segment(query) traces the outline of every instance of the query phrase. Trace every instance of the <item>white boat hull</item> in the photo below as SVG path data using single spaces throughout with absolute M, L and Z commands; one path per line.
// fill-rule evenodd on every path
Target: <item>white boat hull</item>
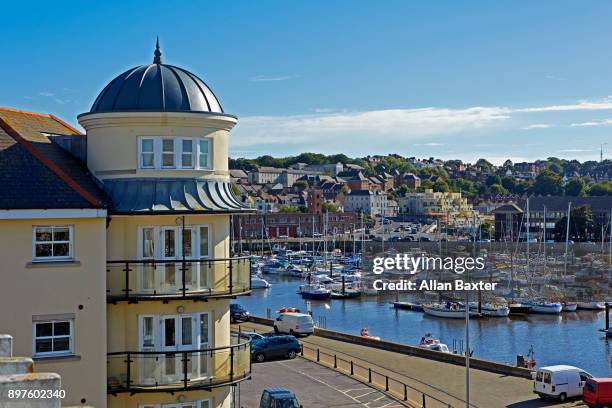
M 582 310 L 604 310 L 605 308 L 605 302 L 578 302 L 577 307 Z
M 460 309 L 454 310 L 438 308 L 426 306 L 423 306 L 423 312 L 428 315 L 436 317 L 445 318 L 460 319 L 465 318 L 465 309 Z M 470 311 L 470 315 L 477 315 L 477 313 Z
M 576 303 L 564 303 L 563 306 L 562 310 L 566 312 L 574 312 L 577 310 L 578 306 L 578 304 Z
M 523 303 L 526 305 L 531 306 L 530 313 L 545 314 L 560 314 L 563 308 L 560 303 L 547 304 L 537 303 Z

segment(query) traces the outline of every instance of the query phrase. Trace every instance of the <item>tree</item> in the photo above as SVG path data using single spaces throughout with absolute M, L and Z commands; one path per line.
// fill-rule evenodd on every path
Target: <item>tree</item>
M 476 162 L 476 166 L 481 168 L 484 172 L 491 173 L 493 169 L 493 165 L 485 159 L 481 158 Z
M 612 181 L 604 181 L 602 182 L 596 183 L 591 186 L 589 190 L 589 195 L 593 196 L 597 196 L 612 195 Z
M 434 191 L 439 192 L 449 192 L 450 190 L 449 186 L 448 185 L 443 179 L 439 178 L 434 184 L 433 187 Z
M 537 176 L 534 184 L 531 189 L 531 192 L 535 194 L 548 195 L 562 195 L 564 190 L 563 189 L 563 184 L 562 177 L 550 170 L 545 169 Z
M 590 207 L 585 205 L 572 209 L 570 215 L 570 231 L 569 238 L 575 241 L 586 241 L 594 233 L 593 228 L 594 230 L 593 216 Z M 566 238 L 567 220 L 567 216 L 563 216 L 555 225 L 554 231 L 558 241 L 564 241 Z
M 509 159 L 507 159 L 503 164 L 503 166 L 502 166 L 504 169 L 508 169 L 513 167 L 513 162 Z
M 504 195 L 508 193 L 508 191 L 500 184 L 494 184 L 490 186 L 489 185 L 489 190 L 490 194 L 495 195 Z
M 293 185 L 297 188 L 304 189 L 308 188 L 309 185 L 307 181 L 305 180 L 296 180 Z
M 240 197 L 241 195 L 241 191 L 239 187 L 234 183 L 232 183 L 230 184 L 233 194 L 236 196 Z
M 586 195 L 586 183 L 580 178 L 571 178 L 567 183 L 564 188 L 565 190 L 565 194 L 569 196 L 582 196 Z
M 500 177 L 497 175 L 489 175 L 486 180 L 486 184 L 487 186 L 491 186 L 495 184 L 501 185 L 502 181 Z
M 338 212 L 339 211 L 335 204 L 331 202 L 327 202 L 327 201 L 322 203 L 322 208 L 323 212 L 334 213 Z
M 409 190 L 409 188 L 406 184 L 402 184 L 397 190 L 397 195 L 400 197 L 405 197 Z

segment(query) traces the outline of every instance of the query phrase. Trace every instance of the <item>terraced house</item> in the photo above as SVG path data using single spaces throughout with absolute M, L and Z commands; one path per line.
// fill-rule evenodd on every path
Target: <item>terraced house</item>
M 77 117 L 86 135 L 52 115 L 0 108 L 0 241 L 1 245 L 0 328 L 15 337 L 15 355 L 32 355 L 39 371 L 59 372 L 67 396 L 64 405 L 90 404 L 97 407 L 184 408 L 230 407 L 232 386 L 250 377 L 250 347 L 230 335 L 229 299 L 250 292 L 250 261 L 231 256 L 230 241 L 230 215 L 250 211 L 234 198 L 229 185 L 228 141 L 237 117 L 226 114 L 210 88 L 194 74 L 175 66 L 163 64 L 159 47 L 155 50 L 153 63 L 132 68 L 113 79 L 102 91 L 89 111 Z

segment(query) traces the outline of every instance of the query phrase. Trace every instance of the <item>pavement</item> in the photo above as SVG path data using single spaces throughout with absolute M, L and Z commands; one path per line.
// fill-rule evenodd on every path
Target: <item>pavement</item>
M 390 408 L 405 407 L 383 393 L 356 380 L 313 362 L 299 357 L 293 360 L 271 361 L 252 365 L 252 380 L 240 383 L 240 395 L 235 394 L 241 408 L 258 408 L 262 391 L 266 388 L 286 388 L 292 390 L 304 408 L 347 407 Z
M 325 338 L 314 335 L 299 339 L 305 347 L 305 357 L 315 359 L 308 351 L 318 348 L 330 355 L 336 354 L 339 359 L 352 360 L 361 367 L 369 367 L 377 372 L 399 381 L 391 391 L 396 397 L 401 397 L 403 390 L 398 387 L 399 382 L 407 384 L 412 390 L 416 390 L 408 400 L 416 406 L 421 407 L 419 403 L 414 403 L 414 397 L 418 401 L 421 393 L 425 393 L 445 403 L 426 404 L 428 408 L 446 408 L 449 404 L 456 408 L 465 406 L 465 371 L 464 367 L 403 354 Z M 535 407 L 574 408 L 587 408 L 579 399 L 562 404 L 554 401 L 542 401 L 532 392 L 533 382 L 527 379 L 508 376 L 475 369 L 470 371 L 471 379 L 471 406 L 478 408 L 530 408 Z M 242 330 L 255 330 L 259 332 L 270 332 L 270 327 L 249 322 L 241 324 Z M 329 367 L 333 367 L 333 357 L 320 361 Z M 380 377 L 373 380 L 374 386 L 384 386 Z M 255 369 L 253 376 L 255 382 L 260 368 L 254 365 Z M 364 374 L 355 372 L 355 376 L 363 380 Z M 338 366 L 342 373 L 347 373 L 346 367 Z M 270 375 L 266 369 L 262 369 L 262 376 Z M 310 405 L 312 406 L 334 406 L 332 405 Z M 319 383 L 319 388 L 325 388 Z M 303 404 L 305 408 L 309 405 Z

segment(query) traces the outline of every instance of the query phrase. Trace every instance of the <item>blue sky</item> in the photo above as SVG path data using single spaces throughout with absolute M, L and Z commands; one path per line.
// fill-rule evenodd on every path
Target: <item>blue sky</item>
M 612 2 L 604 1 L 356 1 L 150 1 L 109 1 L 101 2 L 14 2 L 3 5 L 3 23 L 0 27 L 0 105 L 53 113 L 74 124 L 78 113 L 86 112 L 104 84 L 129 67 L 150 62 L 156 34 L 160 39 L 165 62 L 184 67 L 201 76 L 218 95 L 226 111 L 238 115 L 239 124 L 231 136 L 231 156 L 251 157 L 263 154 L 286 155 L 309 151 L 357 156 L 386 153 L 471 160 L 483 157 L 493 161 L 533 159 L 553 156 L 586 160 L 599 158 L 599 144 L 610 141 L 603 154 L 612 157 Z

